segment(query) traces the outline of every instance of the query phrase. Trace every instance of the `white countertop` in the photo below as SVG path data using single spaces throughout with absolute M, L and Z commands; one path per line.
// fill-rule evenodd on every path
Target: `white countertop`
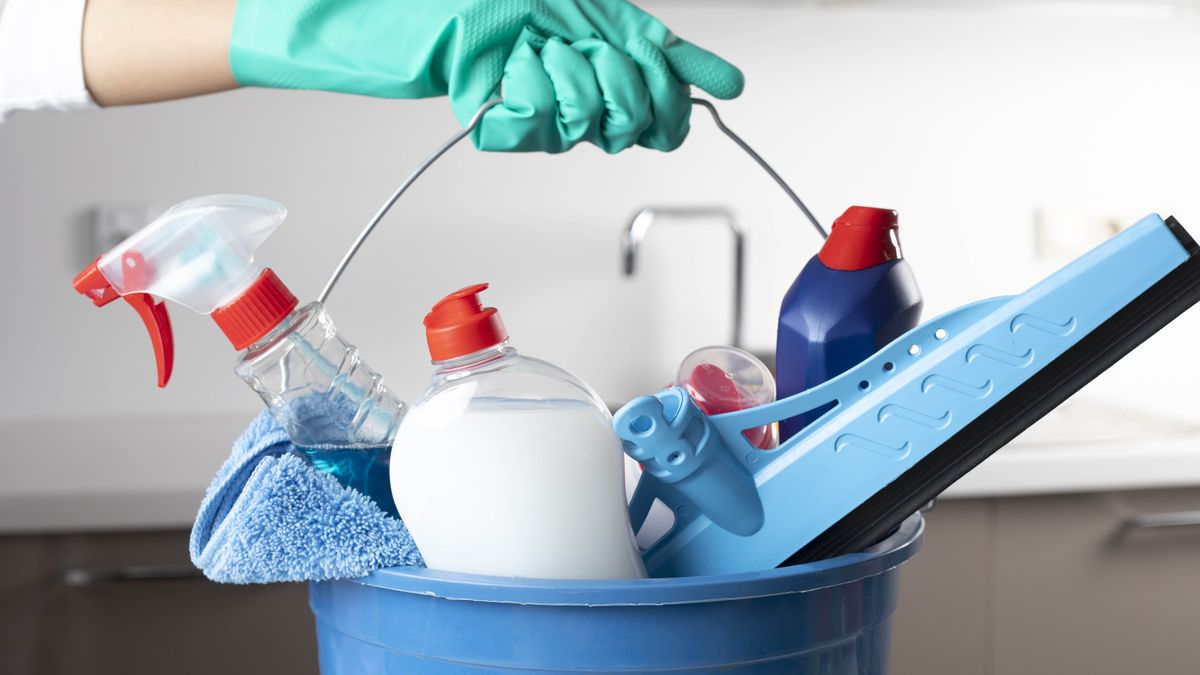
M 191 527 L 205 490 L 219 466 L 229 454 L 231 444 L 250 420 L 245 414 L 210 417 L 93 419 L 89 418 L 62 418 L 0 423 L 0 456 L 5 470 L 0 471 L 0 533 L 135 529 L 174 529 Z
M 205 417 L 137 419 L 53 419 L 0 423 L 0 453 L 5 471 L 0 471 L 0 533 L 185 528 L 191 525 L 205 489 L 249 417 L 240 415 Z M 1070 401 L 952 486 L 944 498 L 982 497 L 1200 485 L 1200 425 L 1113 409 L 1085 401 Z
M 1071 399 L 1034 425 L 943 493 L 944 498 L 1002 496 L 1099 491 L 1200 485 L 1200 423 L 1160 417 L 1110 406 L 1085 399 Z

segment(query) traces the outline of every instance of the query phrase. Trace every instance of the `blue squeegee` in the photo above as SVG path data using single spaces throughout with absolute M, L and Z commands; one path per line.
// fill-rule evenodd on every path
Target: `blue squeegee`
M 764 406 L 707 417 L 680 387 L 632 400 L 616 414 L 613 423 L 629 454 L 646 468 L 629 507 L 635 530 L 640 529 L 656 499 L 674 512 L 674 526 L 643 554 L 650 576 L 681 576 L 756 571 L 787 563 L 809 562 L 863 549 L 883 537 L 907 517 L 1200 299 L 1200 248 L 1178 222 L 1151 214 L 1023 293 L 973 303 L 923 323 L 845 373 L 814 388 Z M 826 407 L 830 409 L 777 449 L 763 451 L 750 444 L 741 432 Z

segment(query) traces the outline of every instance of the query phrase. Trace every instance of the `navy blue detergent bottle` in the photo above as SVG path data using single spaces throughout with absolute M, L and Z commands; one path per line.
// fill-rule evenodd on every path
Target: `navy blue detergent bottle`
M 829 236 L 819 253 L 808 262 L 784 297 L 779 315 L 776 360 L 778 398 L 783 399 L 819 384 L 848 370 L 917 324 L 923 302 L 913 272 L 900 253 L 897 212 L 887 209 L 853 206 L 834 222 Z M 780 422 L 780 440 L 784 442 L 829 408 L 825 408 Z

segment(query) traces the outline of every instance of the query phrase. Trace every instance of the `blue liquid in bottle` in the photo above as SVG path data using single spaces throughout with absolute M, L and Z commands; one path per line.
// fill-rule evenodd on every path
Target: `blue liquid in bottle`
M 259 395 L 291 439 L 297 454 L 315 469 L 333 475 L 339 482 L 368 496 L 387 514 L 399 517 L 391 492 L 389 469 L 392 441 L 406 408 L 359 355 L 357 348 L 343 338 L 319 302 L 298 309 L 242 354 L 235 370 Z
M 392 496 L 389 474 L 390 447 L 358 448 L 307 448 L 297 447 L 296 451 L 310 464 L 319 471 L 331 474 L 343 485 L 371 497 L 384 512 L 393 517 L 400 518 Z

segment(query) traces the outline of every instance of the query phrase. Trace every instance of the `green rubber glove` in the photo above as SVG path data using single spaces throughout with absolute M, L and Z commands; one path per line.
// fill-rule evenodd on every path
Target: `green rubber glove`
M 504 103 L 487 112 L 471 139 L 483 150 L 562 152 L 585 140 L 613 154 L 635 144 L 666 151 L 678 147 L 687 135 L 690 112 L 689 84 L 722 99 L 737 97 L 743 89 L 742 72 L 721 58 L 673 35 L 661 22 L 624 0 L 238 0 L 229 56 L 234 76 L 240 84 L 282 88 L 316 89 L 391 98 L 415 98 L 449 95 L 455 115 L 464 125 L 484 101 L 503 93 Z

